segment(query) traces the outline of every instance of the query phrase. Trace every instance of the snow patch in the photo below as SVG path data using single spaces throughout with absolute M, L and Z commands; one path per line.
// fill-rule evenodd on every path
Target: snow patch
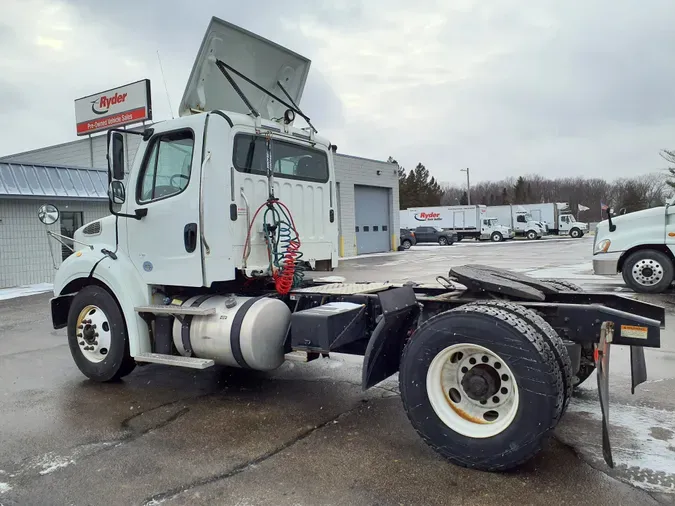
M 12 490 L 12 487 L 7 483 L 0 482 L 0 494 L 3 494 Z
M 40 283 L 40 284 L 17 286 L 19 287 L 6 288 L 0 289 L 0 300 L 7 300 L 15 298 L 39 294 L 52 291 L 53 289 L 53 284 L 47 283 Z
M 67 467 L 67 466 L 75 463 L 75 461 L 69 458 L 65 457 L 46 455 L 43 459 L 38 465 L 42 467 L 42 470 L 38 471 L 40 475 L 46 475 L 51 473 L 59 469 Z
M 667 410 L 621 404 L 611 405 L 609 417 L 611 429 L 610 434 L 615 467 L 611 475 L 636 487 L 652 492 L 666 493 L 675 494 L 675 436 L 670 428 L 675 427 L 675 413 Z M 601 411 L 596 399 L 576 399 L 569 405 L 568 413 L 577 413 L 597 421 L 602 421 Z M 596 460 L 603 461 L 601 444 L 592 445 L 585 441 L 575 441 L 577 447 L 584 453 L 589 453 Z M 580 436 L 572 431 L 564 431 L 566 436 L 574 439 Z

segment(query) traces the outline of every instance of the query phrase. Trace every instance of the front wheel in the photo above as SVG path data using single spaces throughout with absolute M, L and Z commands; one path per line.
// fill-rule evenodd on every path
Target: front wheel
M 503 239 L 503 237 L 501 233 L 497 232 L 493 232 L 491 236 L 491 241 L 494 242 L 501 242 Z
M 536 231 L 532 230 L 529 230 L 526 235 L 527 239 L 531 240 L 535 240 L 537 238 L 537 234 Z
M 427 444 L 453 463 L 461 466 L 489 471 L 506 470 L 519 466 L 539 452 L 562 414 L 565 398 L 561 372 L 545 336 L 523 316 L 497 307 L 466 305 L 430 318 L 413 335 L 407 344 L 402 359 L 399 377 L 402 400 L 411 423 Z
M 665 253 L 654 250 L 641 250 L 630 255 L 626 260 L 623 266 L 622 271 L 623 278 L 627 285 L 636 292 L 641 293 L 662 293 L 669 287 L 673 280 L 674 274 L 673 264 L 670 258 Z
M 135 362 L 130 355 L 127 331 L 123 315 L 117 302 L 107 290 L 99 286 L 91 285 L 85 287 L 75 295 L 69 311 L 67 328 L 69 347 L 74 360 L 82 373 L 90 379 L 101 382 L 116 380 L 131 373 L 135 367 Z
M 445 237 L 440 237 L 438 240 L 439 245 L 444 246 L 448 245 L 448 239 Z
M 573 228 L 570 232 L 570 236 L 573 238 L 580 238 L 583 236 L 583 232 L 579 229 L 577 228 Z

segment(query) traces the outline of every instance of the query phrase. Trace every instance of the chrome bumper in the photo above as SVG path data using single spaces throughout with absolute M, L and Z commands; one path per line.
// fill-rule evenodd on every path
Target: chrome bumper
M 618 272 L 618 264 L 621 256 L 621 252 L 615 252 L 611 253 L 601 253 L 593 256 L 593 271 L 595 275 L 616 275 Z

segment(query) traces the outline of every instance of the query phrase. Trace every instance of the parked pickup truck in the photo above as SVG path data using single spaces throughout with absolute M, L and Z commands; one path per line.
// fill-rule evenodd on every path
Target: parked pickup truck
M 413 232 L 417 243 L 436 243 L 444 246 L 447 245 L 452 245 L 457 239 L 457 234 L 449 230 L 444 230 L 438 227 L 426 226 L 422 226 L 414 229 Z

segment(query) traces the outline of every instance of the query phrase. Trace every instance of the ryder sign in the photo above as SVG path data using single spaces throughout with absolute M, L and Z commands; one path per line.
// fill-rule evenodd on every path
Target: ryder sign
M 100 131 L 128 124 L 152 119 L 150 80 L 145 79 L 136 82 L 75 100 L 76 129 L 78 136 L 91 134 Z

